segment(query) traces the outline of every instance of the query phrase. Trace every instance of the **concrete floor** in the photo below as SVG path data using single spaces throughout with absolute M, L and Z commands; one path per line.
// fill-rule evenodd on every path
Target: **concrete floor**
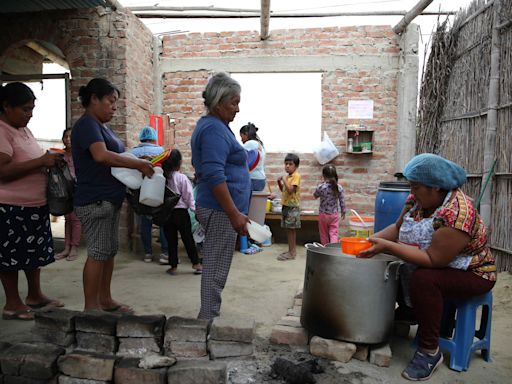
M 275 244 L 254 255 L 245 255 L 235 251 L 231 272 L 223 295 L 222 314 L 229 315 L 241 314 L 251 316 L 256 320 L 258 353 L 254 356 L 269 365 L 273 356 L 290 354 L 290 348 L 269 348 L 268 339 L 273 326 L 292 304 L 294 294 L 302 283 L 306 259 L 306 250 L 300 246 L 297 261 L 277 262 L 275 257 L 287 248 L 282 244 Z M 138 314 L 155 314 L 162 313 L 168 316 L 176 315 L 195 318 L 199 309 L 200 276 L 193 275 L 190 263 L 182 252 L 178 275 L 170 276 L 164 273 L 167 267 L 155 263 L 143 263 L 141 254 L 122 252 L 117 258 L 113 281 L 114 298 L 133 307 Z M 492 348 L 493 363 L 485 363 L 477 353 L 473 358 L 469 372 L 460 373 L 451 371 L 445 362 L 430 382 L 435 383 L 509 383 L 512 376 L 512 297 L 511 292 L 512 274 L 502 273 L 494 293 Z M 329 374 L 318 375 L 317 383 L 340 383 L 359 382 L 363 383 L 404 382 L 399 374 L 413 354 L 409 340 L 395 336 L 392 341 L 393 358 L 391 368 L 380 368 L 368 363 L 353 360 L 347 364 L 329 363 Z M 45 294 L 65 302 L 67 308 L 81 310 L 83 305 L 81 274 L 85 257 L 85 249 L 81 247 L 79 259 L 73 262 L 59 261 L 43 269 L 42 283 Z M 33 340 L 31 329 L 34 322 L 8 321 L 0 320 L 0 340 L 16 342 Z M 26 291 L 25 277 L 20 274 L 20 290 L 23 298 Z M 241 375 L 246 363 L 237 368 L 237 375 Z M 4 305 L 5 299 L 3 293 L 0 297 L 0 307 Z M 240 382 L 259 382 L 240 379 Z M 266 379 L 268 383 L 280 382 Z

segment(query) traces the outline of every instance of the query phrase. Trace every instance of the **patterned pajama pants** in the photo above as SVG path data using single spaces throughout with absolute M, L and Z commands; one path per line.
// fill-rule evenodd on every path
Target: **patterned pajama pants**
M 201 306 L 198 318 L 210 320 L 219 316 L 221 303 L 222 302 L 221 295 L 227 279 L 231 264 L 236 242 L 237 234 L 233 228 L 227 215 L 222 211 L 218 211 L 206 208 L 196 207 L 196 213 L 197 219 L 205 229 L 205 237 L 202 250 L 203 258 L 203 269 L 201 283 Z

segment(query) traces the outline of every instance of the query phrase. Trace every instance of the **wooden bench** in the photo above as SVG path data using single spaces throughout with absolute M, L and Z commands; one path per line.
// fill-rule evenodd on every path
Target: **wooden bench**
M 301 245 L 308 242 L 318 241 L 320 240 L 318 226 L 319 215 L 317 213 L 301 212 L 301 229 L 296 230 L 297 241 L 297 245 Z M 265 222 L 271 229 L 273 236 L 273 242 L 278 243 L 287 243 L 287 237 L 285 229 L 281 228 L 280 224 L 282 215 L 279 213 L 270 212 L 265 214 Z

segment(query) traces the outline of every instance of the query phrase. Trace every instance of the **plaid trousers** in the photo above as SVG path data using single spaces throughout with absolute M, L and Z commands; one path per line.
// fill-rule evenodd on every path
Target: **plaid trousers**
M 210 320 L 219 316 L 221 303 L 222 302 L 221 295 L 227 279 L 231 264 L 236 242 L 237 234 L 232 227 L 229 219 L 225 212 L 201 207 L 196 207 L 196 217 L 205 230 L 205 237 L 202 250 L 203 258 L 203 270 L 201 280 L 201 306 L 198 318 Z

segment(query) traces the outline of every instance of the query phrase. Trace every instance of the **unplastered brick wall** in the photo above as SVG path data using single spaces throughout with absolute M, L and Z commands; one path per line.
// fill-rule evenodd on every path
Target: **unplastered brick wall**
M 257 31 L 210 33 L 195 33 L 164 37 L 162 57 L 173 69 L 163 73 L 163 111 L 175 119 L 175 146 L 184 152 L 184 172 L 192 174 L 189 143 L 196 121 L 204 111 L 201 94 L 211 73 L 221 70 L 229 72 L 280 72 L 280 70 L 258 67 L 257 63 L 239 70 L 232 69 L 238 59 L 246 64 L 248 59 L 269 57 L 277 63 L 279 59 L 296 60 L 299 72 L 322 72 L 322 130 L 327 132 L 341 153 L 333 162 L 337 169 L 341 184 L 345 188 L 347 206 L 364 214 L 373 213 L 374 201 L 379 181 L 394 181 L 396 142 L 398 59 L 400 51 L 398 38 L 388 26 L 359 26 L 271 31 L 270 39 L 261 41 Z M 311 153 L 297 153 L 301 160 L 299 171 L 302 176 L 302 208 L 318 210 L 318 204 L 313 197 L 313 191 L 322 179 L 321 167 Z M 362 123 L 369 129 L 374 130 L 373 154 L 360 155 L 344 154 L 346 143 L 346 125 Z M 361 121 L 347 119 L 348 100 L 366 100 L 374 100 L 374 119 Z M 277 178 L 284 173 L 284 153 L 268 153 L 266 165 L 267 176 L 275 192 Z M 319 62 L 305 69 L 301 61 L 315 62 L 317 57 Z M 341 63 L 323 66 L 326 58 Z M 387 65 L 364 64 L 365 60 L 382 62 Z M 201 61 L 202 67 L 194 69 L 194 62 Z
M 147 124 L 154 100 L 152 75 L 153 71 L 153 56 L 152 34 L 139 19 L 129 12 L 122 9 L 113 10 L 100 7 L 96 8 L 46 12 L 0 15 L 0 66 L 29 40 L 48 42 L 59 48 L 63 53 L 71 71 L 71 111 L 73 124 L 83 113 L 83 109 L 78 100 L 78 89 L 94 77 L 103 77 L 109 80 L 119 88 L 121 94 L 116 115 L 109 124 L 124 142 L 127 147 L 135 145 L 138 140 L 137 135 L 141 127 Z M 129 215 L 124 214 L 120 227 L 121 244 L 128 244 Z

